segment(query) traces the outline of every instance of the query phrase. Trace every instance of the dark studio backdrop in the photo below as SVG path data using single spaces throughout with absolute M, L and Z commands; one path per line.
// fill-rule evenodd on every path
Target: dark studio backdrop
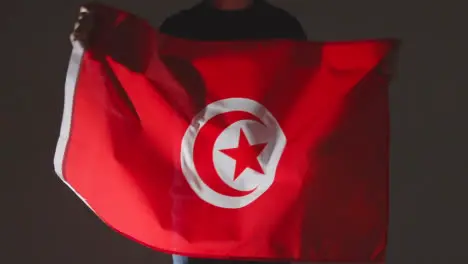
M 377 37 L 396 37 L 401 39 L 403 44 L 400 55 L 399 73 L 390 90 L 392 120 L 391 191 L 391 210 L 388 264 L 418 263 L 431 264 L 467 263 L 468 255 L 468 167 L 467 136 L 468 55 L 467 0 L 436 1 L 380 0 L 278 0 L 272 2 L 287 9 L 301 21 L 310 39 L 325 40 L 350 39 Z M 96 218 L 55 175 L 53 169 L 53 156 L 62 113 L 64 79 L 71 47 L 68 40 L 81 0 L 11 0 L 2 2 L 0 20 L 1 37 L 0 120 L 0 168 L 2 201 L 0 263 L 62 264 L 127 263 L 137 264 L 169 263 L 170 257 L 150 250 L 128 240 L 112 231 Z M 156 26 L 167 16 L 178 9 L 195 4 L 193 0 L 108 0 L 104 2 L 135 13 L 146 18 Z

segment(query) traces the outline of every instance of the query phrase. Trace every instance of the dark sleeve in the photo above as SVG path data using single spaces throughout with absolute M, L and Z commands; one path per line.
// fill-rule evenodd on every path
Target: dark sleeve
M 160 32 L 166 34 L 170 34 L 177 30 L 176 29 L 176 23 L 174 23 L 174 16 L 173 16 L 166 18 L 160 26 L 159 29 Z
M 284 10 L 275 7 L 275 9 L 270 13 L 270 17 L 275 19 L 272 20 L 272 25 L 279 31 L 278 33 L 283 37 L 294 40 L 307 40 L 306 34 L 301 24 L 297 18 L 291 14 Z
M 301 24 L 296 18 L 292 17 L 291 16 L 290 22 L 290 26 L 291 38 L 297 40 L 307 40 L 307 36 Z
M 161 25 L 160 24 L 159 30 L 161 33 L 176 37 L 183 38 L 191 38 L 192 35 L 197 33 L 192 29 L 194 21 L 196 23 L 197 21 L 193 19 L 193 17 L 185 11 L 184 10 L 165 19 Z

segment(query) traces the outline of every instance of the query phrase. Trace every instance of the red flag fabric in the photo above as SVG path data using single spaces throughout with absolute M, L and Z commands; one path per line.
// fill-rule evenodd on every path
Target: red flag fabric
M 385 255 L 388 217 L 389 123 L 388 86 L 391 75 L 385 59 L 397 44 L 390 40 L 375 40 L 340 42 L 301 42 L 285 40 L 203 42 L 179 39 L 163 35 L 152 29 L 145 21 L 125 12 L 99 5 L 96 29 L 92 37 L 92 45 L 86 49 L 75 43 L 66 79 L 64 115 L 55 158 L 55 169 L 60 178 L 108 225 L 125 236 L 156 250 L 196 257 L 269 260 L 383 262 Z

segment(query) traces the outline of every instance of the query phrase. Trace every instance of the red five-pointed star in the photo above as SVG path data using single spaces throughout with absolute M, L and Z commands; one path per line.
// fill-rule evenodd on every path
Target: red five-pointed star
M 266 146 L 266 143 L 262 144 L 251 145 L 248 141 L 242 129 L 240 131 L 238 147 L 236 148 L 220 150 L 223 153 L 227 155 L 236 161 L 236 166 L 234 176 L 234 181 L 243 173 L 245 169 L 249 168 L 264 175 L 264 172 L 257 158 Z

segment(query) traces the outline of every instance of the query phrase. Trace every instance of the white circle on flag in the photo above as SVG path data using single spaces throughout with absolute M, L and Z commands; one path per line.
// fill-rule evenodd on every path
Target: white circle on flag
M 182 140 L 181 149 L 181 169 L 189 185 L 199 198 L 208 203 L 215 206 L 228 209 L 237 209 L 242 208 L 252 203 L 268 190 L 274 182 L 277 167 L 286 145 L 286 137 L 279 124 L 272 114 L 262 105 L 254 100 L 243 98 L 231 98 L 214 102 L 210 104 L 193 118 Z M 231 192 L 238 192 L 246 195 L 229 195 L 223 194 L 210 186 L 203 180 L 204 175 L 200 175 L 194 160 L 194 147 L 200 132 L 205 125 L 212 119 L 232 112 L 245 112 L 257 118 L 257 120 L 251 119 L 242 119 L 227 125 L 217 136 L 214 142 L 211 153 L 206 153 L 206 158 L 212 161 L 217 175 Z M 241 148 L 251 151 L 248 156 L 238 151 Z

